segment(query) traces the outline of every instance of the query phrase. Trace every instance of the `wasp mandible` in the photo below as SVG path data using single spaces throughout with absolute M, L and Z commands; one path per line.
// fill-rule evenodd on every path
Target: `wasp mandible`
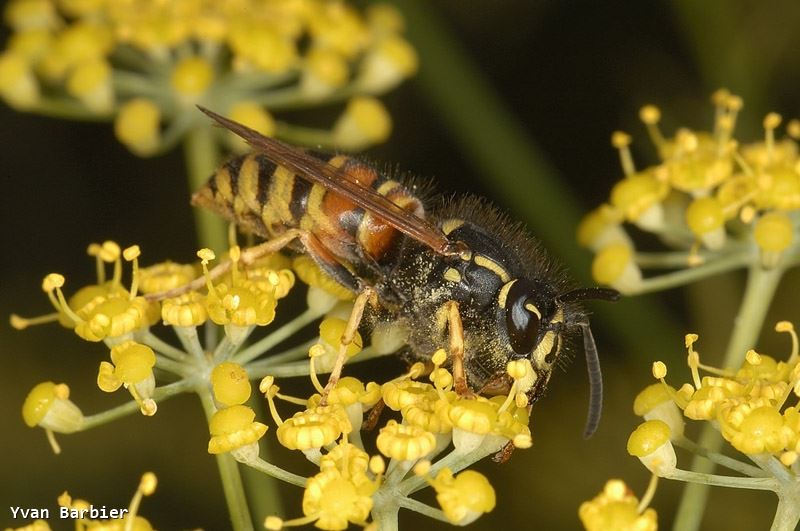
M 528 395 L 531 404 L 543 394 L 560 354 L 566 333 L 581 329 L 591 385 L 589 411 L 584 434 L 588 438 L 598 426 L 602 405 L 602 380 L 595 342 L 581 301 L 592 299 L 616 300 L 620 294 L 608 288 L 574 288 L 562 270 L 520 224 L 512 222 L 485 201 L 473 196 L 444 200 L 432 207 L 415 194 L 413 187 L 380 172 L 368 164 L 350 156 L 325 154 L 292 147 L 201 107 L 205 114 L 249 143 L 254 151 L 226 162 L 193 197 L 193 203 L 216 212 L 245 231 L 267 240 L 249 251 L 253 256 L 286 248 L 309 255 L 332 279 L 357 295 L 326 390 L 336 384 L 344 364 L 346 347 L 352 341 L 370 301 L 375 308 L 371 322 L 382 319 L 403 323 L 408 330 L 408 357 L 424 360 L 440 347 L 448 350 L 457 393 L 503 393 L 511 383 L 505 371 L 509 360 L 529 358 L 536 380 Z

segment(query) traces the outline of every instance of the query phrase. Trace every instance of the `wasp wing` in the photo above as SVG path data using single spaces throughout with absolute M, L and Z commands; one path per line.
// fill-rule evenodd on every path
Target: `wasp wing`
M 344 177 L 342 170 L 333 166 L 302 151 L 272 138 L 267 137 L 244 125 L 224 117 L 199 105 L 201 111 L 213 119 L 219 124 L 242 138 L 255 149 L 263 152 L 272 161 L 289 169 L 297 174 L 342 196 L 382 219 L 389 225 L 412 238 L 428 246 L 436 252 L 443 255 L 453 255 L 463 251 L 463 245 L 451 242 L 442 231 L 428 221 L 400 207 L 372 189 Z

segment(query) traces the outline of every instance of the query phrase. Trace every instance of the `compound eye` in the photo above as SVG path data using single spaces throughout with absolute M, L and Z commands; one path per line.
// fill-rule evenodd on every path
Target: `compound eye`
M 532 301 L 533 287 L 529 282 L 523 279 L 517 279 L 509 289 L 506 299 L 506 323 L 510 344 L 515 353 L 522 355 L 530 354 L 535 346 L 538 337 L 540 322 L 540 313 Z

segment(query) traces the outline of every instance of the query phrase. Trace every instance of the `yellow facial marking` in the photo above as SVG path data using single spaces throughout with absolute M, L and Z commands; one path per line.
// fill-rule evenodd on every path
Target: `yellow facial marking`
M 506 307 L 507 296 L 509 291 L 511 287 L 517 280 L 515 279 L 503 285 L 498 295 L 498 302 L 501 309 Z
M 460 272 L 453 268 L 448 268 L 444 273 L 444 279 L 448 281 L 448 282 L 452 282 L 456 283 L 461 282 L 462 278 Z
M 463 225 L 464 221 L 460 219 L 447 219 L 442 225 L 442 230 L 445 235 L 450 235 L 449 234 Z
M 499 277 L 502 282 L 508 282 L 510 278 L 507 272 L 496 262 L 484 256 L 480 255 L 476 255 L 473 260 L 475 264 L 481 267 L 488 269 L 494 273 Z
M 549 331 L 545 335 L 543 339 L 535 349 L 532 358 L 534 367 L 546 367 L 551 365 L 545 361 L 545 359 L 552 349 L 557 336 L 553 331 Z
M 532 303 L 526 303 L 524 306 L 526 310 L 527 310 L 534 314 L 540 319 L 541 319 L 541 314 L 537 307 Z

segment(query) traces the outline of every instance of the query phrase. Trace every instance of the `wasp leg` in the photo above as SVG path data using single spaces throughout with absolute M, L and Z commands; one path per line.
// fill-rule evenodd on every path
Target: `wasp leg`
M 377 304 L 376 292 L 371 286 L 364 286 L 356 298 L 344 332 L 340 340 L 340 344 L 338 354 L 330 374 L 322 395 L 321 405 L 326 405 L 328 395 L 338 382 L 340 378 L 343 367 L 347 359 L 347 348 L 353 342 L 364 312 L 367 303 Z
M 445 306 L 446 307 L 450 344 L 449 343 L 455 391 L 460 396 L 469 398 L 474 397 L 474 394 L 467 384 L 467 378 L 464 366 L 464 337 L 463 326 L 457 302 L 453 301 L 449 301 Z
M 385 403 L 382 398 L 367 412 L 366 418 L 362 424 L 361 431 L 371 431 L 375 428 L 380 417 L 382 413 L 385 408 Z
M 297 229 L 290 229 L 279 236 L 255 246 L 242 250 L 240 262 L 246 266 L 251 264 L 260 258 L 268 254 L 280 251 L 298 238 L 307 248 L 307 242 L 310 236 L 308 231 Z M 206 277 L 200 277 L 185 285 L 162 292 L 148 294 L 144 297 L 149 300 L 161 300 L 176 297 L 188 292 L 199 290 L 206 286 Z M 210 269 L 209 274 L 212 281 L 227 273 L 233 264 L 229 259 Z

